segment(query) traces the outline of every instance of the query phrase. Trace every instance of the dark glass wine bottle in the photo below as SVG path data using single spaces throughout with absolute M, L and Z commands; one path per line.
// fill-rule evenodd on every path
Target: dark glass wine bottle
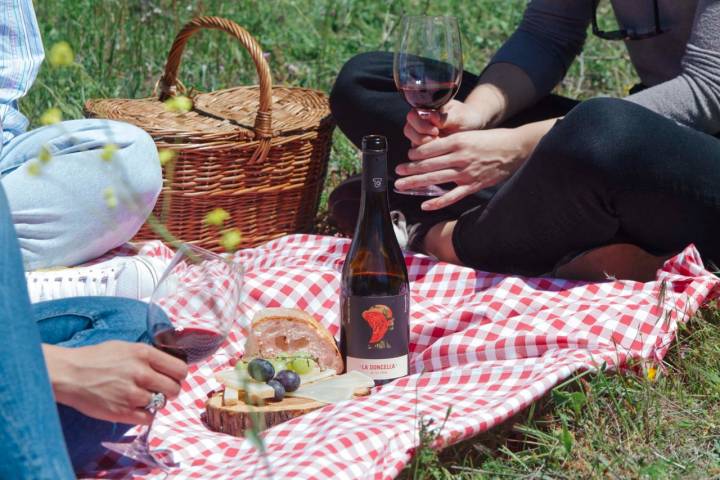
M 363 159 L 361 207 L 352 243 L 344 264 L 341 282 L 341 347 L 347 371 L 357 370 L 367 374 L 375 380 L 376 386 L 409 374 L 409 283 L 403 255 L 396 238 L 391 221 L 388 198 L 387 161 L 387 142 L 385 137 L 377 135 L 363 137 L 362 150 Z

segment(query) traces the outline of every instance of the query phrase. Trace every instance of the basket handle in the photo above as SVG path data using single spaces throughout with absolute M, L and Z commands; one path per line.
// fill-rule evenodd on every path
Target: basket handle
M 253 157 L 261 156 L 263 160 L 269 149 L 269 141 L 272 136 L 272 85 L 270 69 L 263 55 L 261 47 L 249 32 L 231 20 L 212 16 L 198 17 L 187 23 L 177 35 L 170 50 L 164 72 L 159 81 L 159 99 L 163 101 L 174 95 L 177 83 L 177 75 L 185 46 L 190 37 L 202 29 L 215 29 L 224 31 L 232 35 L 239 40 L 251 56 L 255 64 L 259 79 L 260 100 L 254 126 L 256 140 L 261 140 L 261 144 Z

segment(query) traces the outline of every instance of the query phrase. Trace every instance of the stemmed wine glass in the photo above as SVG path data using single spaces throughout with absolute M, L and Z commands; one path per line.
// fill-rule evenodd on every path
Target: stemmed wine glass
M 155 347 L 192 365 L 209 357 L 223 344 L 230 329 L 238 317 L 238 304 L 243 282 L 242 266 L 228 257 L 223 257 L 193 245 L 182 244 L 161 278 L 151 297 L 147 312 L 147 330 Z M 103 442 L 102 445 L 110 450 L 150 466 L 165 469 L 176 465 L 166 451 L 150 453 L 148 439 L 152 424 L 131 442 Z M 145 407 L 155 417 L 157 408 Z
M 457 18 L 450 16 L 403 16 L 400 36 L 394 57 L 393 72 L 396 86 L 408 104 L 417 111 L 422 118 L 431 112 L 436 111 L 455 97 L 461 83 L 463 68 L 461 41 Z M 423 196 L 438 196 L 447 192 L 435 185 L 412 190 L 394 190 L 398 193 Z

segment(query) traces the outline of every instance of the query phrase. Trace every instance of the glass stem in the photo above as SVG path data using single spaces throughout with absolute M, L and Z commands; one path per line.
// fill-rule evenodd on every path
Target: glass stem
M 416 113 L 417 112 L 419 117 L 423 119 L 425 119 L 429 117 L 435 110 L 429 109 L 416 109 Z
M 138 438 L 138 441 L 142 442 L 142 444 L 146 446 L 149 453 L 149 435 L 151 431 L 153 425 L 156 418 L 156 410 L 152 409 L 154 410 L 149 410 L 152 416 L 151 423 L 146 426 L 144 430 Z

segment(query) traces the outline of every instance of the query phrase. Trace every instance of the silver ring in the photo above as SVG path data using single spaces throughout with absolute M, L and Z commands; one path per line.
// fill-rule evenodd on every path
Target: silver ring
M 156 392 L 158 393 L 152 393 L 151 399 L 148 403 L 144 408 L 146 411 L 154 412 L 163 408 L 166 404 L 166 396 L 162 393 Z

